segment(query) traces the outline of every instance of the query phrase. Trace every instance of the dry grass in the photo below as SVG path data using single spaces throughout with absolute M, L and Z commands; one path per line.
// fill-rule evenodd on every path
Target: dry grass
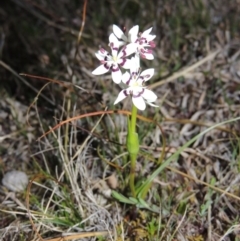
M 153 1 L 85 1 L 86 5 L 63 0 L 57 2 L 21 0 L 13 0 L 3 4 L 0 14 L 2 22 L 0 48 L 1 52 L 0 71 L 1 75 L 0 122 L 0 163 L 1 177 L 9 170 L 18 169 L 26 172 L 31 180 L 25 193 L 13 194 L 0 185 L 0 240 L 140 240 L 178 240 L 182 241 L 219 240 L 240 240 L 239 196 L 240 168 L 240 121 L 229 122 L 207 132 L 177 153 L 178 150 L 197 135 L 213 125 L 240 117 L 240 47 L 239 40 L 240 4 L 239 0 Z M 139 120 L 139 134 L 141 138 L 141 154 L 138 161 L 137 180 L 139 185 L 164 164 L 168 164 L 154 179 L 146 200 L 151 209 L 139 209 L 132 205 L 124 205 L 111 197 L 111 191 L 116 190 L 128 198 L 130 194 L 127 185 L 128 162 L 125 144 L 126 132 L 126 116 L 118 114 L 87 117 L 69 122 L 37 141 L 38 137 L 60 122 L 75 116 L 114 108 L 112 104 L 119 90 L 110 80 L 110 75 L 96 77 L 90 73 L 98 64 L 94 54 L 100 45 L 106 47 L 112 23 L 129 27 L 139 24 L 143 30 L 152 25 L 157 36 L 157 45 L 154 61 L 144 63 L 144 67 L 154 67 L 156 74 L 151 86 L 159 97 L 158 101 L 159 109 L 148 108 L 144 115 L 160 124 L 162 131 L 152 123 Z M 67 82 L 63 84 L 18 75 L 17 73 L 33 74 Z M 164 150 L 165 157 L 161 164 L 155 164 Z M 129 109 L 129 103 L 125 102 L 122 109 Z M 176 153 L 175 158 L 168 162 L 169 158 Z M 166 146 L 162 145 L 164 136 L 166 140 Z

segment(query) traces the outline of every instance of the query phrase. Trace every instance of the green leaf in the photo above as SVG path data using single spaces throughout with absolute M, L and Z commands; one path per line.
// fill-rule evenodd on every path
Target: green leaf
M 129 197 L 129 201 L 130 199 L 136 206 L 139 202 L 138 201 L 138 199 L 131 197 Z
M 139 200 L 139 202 L 142 206 L 144 208 L 150 209 L 149 205 L 141 198 L 137 199 Z
M 115 191 L 112 191 L 112 196 L 119 201 L 125 203 L 134 205 L 135 203 L 136 205 L 135 200 L 134 201 L 129 199 L 123 195 Z

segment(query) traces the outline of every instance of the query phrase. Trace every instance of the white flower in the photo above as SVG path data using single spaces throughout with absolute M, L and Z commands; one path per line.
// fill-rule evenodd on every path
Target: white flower
M 137 42 L 137 53 L 143 58 L 150 60 L 154 59 L 154 57 L 152 53 L 152 48 L 155 48 L 155 42 L 152 40 L 157 36 L 155 35 L 151 35 L 150 33 L 152 29 L 152 28 L 147 29 L 149 30 L 144 31 L 144 32 L 139 34 L 139 36 L 135 42 L 136 44 Z
M 139 26 L 137 25 L 133 27 L 129 30 L 127 37 L 122 30 L 116 25 L 113 25 L 113 33 L 115 34 L 118 39 L 123 40 L 120 42 L 122 45 L 130 43 L 135 43 L 136 39 L 137 41 L 138 36 Z
M 152 48 L 155 48 L 155 42 L 152 40 L 157 36 L 149 33 L 152 31 L 152 27 L 148 29 L 142 33 L 138 33 L 139 29 L 138 25 L 135 26 L 130 29 L 127 36 L 124 33 L 117 25 L 113 25 L 113 32 L 117 38 L 121 40 L 119 45 L 123 45 L 129 43 L 135 43 L 136 51 L 136 57 L 140 58 L 139 57 L 139 56 L 145 59 L 151 60 L 155 58 L 154 57 L 152 53 Z
M 120 69 L 120 66 L 128 70 L 131 66 L 130 60 L 126 58 L 129 55 L 135 52 L 136 48 L 135 48 L 134 44 L 129 44 L 125 46 L 119 51 L 120 42 L 118 40 L 114 35 L 113 32 L 109 37 L 109 45 L 111 49 L 112 55 L 109 54 L 106 50 L 102 48 L 95 54 L 98 59 L 100 60 L 101 64 L 100 66 L 95 69 L 92 73 L 92 74 L 96 75 L 100 75 L 105 73 L 109 71 L 109 69 L 112 73 L 112 78 L 115 83 L 119 84 L 121 81 L 122 77 L 122 73 Z
M 122 82 L 129 86 L 125 89 L 120 92 L 117 98 L 114 103 L 114 105 L 118 103 L 130 95 L 132 98 L 133 104 L 140 110 L 145 110 L 146 106 L 146 103 L 152 106 L 157 107 L 159 107 L 151 102 L 156 101 L 157 97 L 155 93 L 150 90 L 145 86 L 145 82 L 149 80 L 153 75 L 154 73 L 154 69 L 148 69 L 140 73 L 139 70 L 136 58 L 132 58 L 131 60 L 133 64 L 130 71 L 130 75 L 127 71 L 122 77 Z

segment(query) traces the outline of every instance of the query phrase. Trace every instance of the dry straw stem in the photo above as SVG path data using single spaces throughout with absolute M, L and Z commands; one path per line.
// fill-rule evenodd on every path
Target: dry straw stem
M 62 235 L 61 237 L 50 239 L 43 239 L 38 231 L 39 227 L 38 229 L 35 225 L 32 217 L 33 215 L 30 210 L 29 200 L 30 194 L 30 190 L 33 183 L 35 179 L 44 178 L 45 180 L 46 176 L 44 175 L 36 175 L 29 183 L 28 188 L 27 186 L 26 204 L 27 207 L 26 207 L 28 214 L 29 219 L 33 229 L 34 230 L 36 235 L 38 236 L 39 240 L 44 241 L 59 241 L 72 240 L 78 238 L 93 237 L 100 236 L 104 236 L 110 233 L 108 231 L 90 232 L 79 233 L 69 234 Z M 47 178 L 51 179 L 59 184 L 59 183 L 56 179 L 49 177 Z
M 58 128 L 63 125 L 75 120 L 86 117 L 106 114 L 110 114 L 119 113 L 127 115 L 131 115 L 131 112 L 123 110 L 118 110 L 120 111 L 101 111 L 97 112 L 89 113 L 82 115 L 73 117 L 61 122 L 54 127 L 39 138 L 39 139 L 50 133 L 54 130 Z M 181 174 L 181 175 L 189 178 L 195 181 L 205 185 L 217 191 L 227 195 L 238 200 L 240 200 L 240 197 L 237 196 L 233 194 L 227 192 L 219 188 L 213 186 L 205 182 L 203 182 L 190 176 L 189 175 L 176 170 L 173 170 L 177 173 Z M 153 120 L 146 118 L 142 116 L 138 115 L 137 117 L 142 120 L 149 122 L 155 123 Z M 165 147 L 164 146 L 161 156 L 165 154 L 164 149 L 165 151 Z M 232 133 L 230 130 L 224 129 L 224 130 L 229 132 Z M 222 128 L 219 126 L 215 127 L 218 128 Z M 167 167 L 170 169 L 172 168 Z
M 78 52 L 78 48 L 80 43 L 81 37 L 82 37 L 85 24 L 86 18 L 86 14 L 87 4 L 88 0 L 86 0 L 84 1 L 83 12 L 82 17 L 82 21 L 79 33 L 78 32 L 77 46 L 74 57 L 75 59 Z
M 78 176 L 77 170 L 80 170 L 81 168 L 76 166 L 75 169 L 72 166 L 73 160 L 82 153 L 83 149 L 87 144 L 88 140 L 91 138 L 91 134 L 95 129 L 98 125 L 104 116 L 104 112 L 101 117 L 92 130 L 85 141 L 81 146 L 81 148 L 77 150 L 76 154 L 69 160 L 68 156 L 66 156 L 66 149 L 67 147 L 65 142 L 63 147 L 61 140 L 60 127 L 59 129 L 59 133 L 58 137 L 53 133 L 58 142 L 59 148 L 63 161 L 64 169 L 60 176 L 58 180 L 50 176 L 40 175 L 35 176 L 30 182 L 27 191 L 26 201 L 27 205 L 27 210 L 30 222 L 34 231 L 36 236 L 41 240 L 45 240 L 41 237 L 40 230 L 42 225 L 45 226 L 40 219 L 48 215 L 46 213 L 55 192 L 54 188 L 53 190 L 47 204 L 44 212 L 38 217 L 35 216 L 40 214 L 33 213 L 30 209 L 30 205 L 29 201 L 31 185 L 32 185 L 34 180 L 37 178 L 51 179 L 59 185 L 62 176 L 66 173 L 68 178 L 70 179 L 71 185 L 71 189 L 77 192 L 76 198 L 79 205 L 78 206 L 81 216 L 84 216 L 83 207 L 81 207 L 82 200 L 78 199 L 81 197 L 81 193 L 79 193 L 79 184 L 77 181 L 77 174 Z M 48 240 L 70 240 L 78 238 L 90 237 L 102 235 L 105 235 L 109 232 L 105 231 L 101 231 L 99 232 L 95 232 L 73 233 L 62 236 L 58 238 L 50 239 L 45 239 Z M 34 220 L 38 222 L 40 225 L 35 226 Z M 65 133 L 65 140 L 68 139 L 67 133 Z M 70 107 L 69 101 L 67 111 Z M 47 228 L 50 229 L 50 227 Z
M 227 189 L 225 190 L 222 189 L 214 186 L 206 182 L 200 180 L 190 175 L 176 169 L 172 167 L 169 166 L 165 167 L 175 173 L 194 181 L 195 182 L 201 184 L 210 188 L 224 195 L 228 196 L 232 198 L 240 201 L 240 197 L 238 197 L 238 196 L 228 192 Z M 193 153 L 196 155 L 200 156 L 204 159 L 208 158 L 207 157 L 190 148 L 187 148 L 180 154 L 186 157 L 187 155 L 186 151 L 187 152 Z M 166 149 L 165 152 L 175 153 L 177 150 L 177 148 L 173 148 L 173 147 L 170 148 L 166 147 L 167 151 Z M 155 148 L 154 150 L 163 152 L 163 148 Z M 147 156 L 145 157 L 150 159 L 154 162 L 156 160 Z M 149 149 L 149 148 L 144 146 L 140 146 L 145 149 Z M 152 148 L 151 148 L 150 149 L 154 149 Z M 156 182 L 158 182 L 157 180 Z
M 105 111 L 98 111 L 84 114 L 72 117 L 66 120 L 62 121 L 58 124 L 56 125 L 37 139 L 39 140 L 43 137 L 47 135 L 56 129 L 57 129 L 63 125 L 68 123 L 72 121 L 78 120 L 82 118 L 88 117 L 101 115 L 106 114 L 123 114 L 129 116 L 131 115 L 131 113 L 130 111 L 122 110 L 109 110 Z M 149 122 L 155 123 L 156 122 L 148 118 L 144 117 L 140 115 L 137 115 L 137 119 L 138 118 L 144 121 Z
M 41 241 L 64 241 L 77 239 L 89 237 L 105 236 L 109 233 L 107 231 L 103 231 L 101 232 L 87 232 L 75 234 L 71 234 L 64 236 L 56 238 L 50 239 L 41 239 Z
M 202 65 L 208 61 L 212 60 L 217 54 L 221 52 L 221 49 L 219 49 L 215 51 L 207 56 L 196 63 L 185 69 L 176 73 L 175 73 L 166 79 L 153 84 L 148 87 L 149 89 L 153 89 L 162 85 L 170 82 L 180 77 L 184 76 L 195 69 Z
M 203 184 L 204 185 L 218 192 L 228 196 L 239 201 L 240 201 L 240 197 L 237 196 L 233 194 L 219 188 L 205 182 L 195 178 L 191 176 L 176 169 L 169 166 L 166 168 L 168 169 L 183 176 L 196 182 L 197 183 Z
M 30 193 L 31 187 L 35 179 L 40 179 L 38 178 L 45 179 L 46 179 L 46 176 L 44 175 L 39 174 L 37 175 L 30 180 L 27 188 L 26 199 L 26 206 L 29 219 L 29 220 L 31 224 L 33 229 L 40 240 L 43 240 L 38 230 L 39 228 L 36 227 L 34 223 L 33 218 L 34 217 L 30 210 Z M 55 178 L 49 177 L 48 178 L 50 179 L 58 183 L 58 182 Z
M 82 118 L 93 116 L 102 115 L 101 119 L 105 114 L 114 114 L 118 113 L 126 115 L 128 115 L 128 116 L 132 114 L 131 112 L 123 110 L 113 111 L 108 111 L 104 110 L 106 111 L 101 111 L 89 113 L 73 117 L 68 119 L 64 121 L 62 121 L 47 132 L 41 136 L 38 140 L 65 124 L 67 124 L 72 121 L 78 120 Z M 139 115 L 136 117 L 147 122 L 151 122 L 157 125 L 160 130 L 162 134 L 163 151 L 162 152 L 159 158 L 158 164 L 159 162 L 160 164 L 163 160 L 165 155 L 165 151 L 166 141 L 164 136 L 163 131 L 160 125 L 155 121 Z M 76 154 L 73 159 L 77 156 Z M 90 135 L 89 136 L 90 138 Z

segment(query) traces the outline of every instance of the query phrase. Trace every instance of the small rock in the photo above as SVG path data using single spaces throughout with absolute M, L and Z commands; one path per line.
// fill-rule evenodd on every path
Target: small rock
M 118 181 L 117 177 L 115 173 L 112 174 L 112 175 L 108 177 L 107 182 L 110 188 L 112 189 L 116 189 L 118 186 Z
M 26 189 L 26 188 L 28 184 L 28 176 L 24 173 L 26 172 L 19 171 L 13 170 L 15 171 L 10 171 L 5 174 L 2 180 L 2 184 L 11 191 L 16 192 L 20 192 Z

